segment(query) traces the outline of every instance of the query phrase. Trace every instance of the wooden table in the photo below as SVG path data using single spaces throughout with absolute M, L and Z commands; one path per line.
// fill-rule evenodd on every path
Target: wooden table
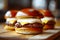
M 45 31 L 41 34 L 33 35 L 28 35 L 18 34 L 14 31 L 8 31 L 3 29 L 3 24 L 0 24 L 0 40 L 53 40 L 57 37 L 60 36 L 60 26 L 56 26 L 55 29 L 51 30 L 43 30 Z

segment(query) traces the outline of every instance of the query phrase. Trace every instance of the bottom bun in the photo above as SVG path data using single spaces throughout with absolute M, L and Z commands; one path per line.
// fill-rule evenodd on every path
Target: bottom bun
M 46 24 L 43 28 L 44 29 L 54 29 L 55 25 L 50 25 Z
M 40 28 L 26 28 L 22 27 L 24 28 L 15 28 L 15 30 L 17 33 L 24 34 L 35 34 L 42 33 L 44 31 Z
M 5 25 L 4 29 L 9 30 L 15 30 L 14 26 L 11 26 Z

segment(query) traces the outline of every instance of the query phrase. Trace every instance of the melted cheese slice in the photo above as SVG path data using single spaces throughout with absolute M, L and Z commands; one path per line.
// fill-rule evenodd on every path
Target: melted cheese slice
M 16 18 L 8 18 L 7 17 L 6 22 L 8 22 L 12 24 L 16 21 Z
M 45 17 L 40 20 L 44 23 L 46 23 L 50 20 L 53 20 L 53 18 L 49 17 Z
M 21 23 L 21 25 L 23 25 L 28 23 L 32 23 L 37 22 L 42 23 L 40 19 L 36 19 L 31 18 L 27 19 L 19 19 L 16 21 Z

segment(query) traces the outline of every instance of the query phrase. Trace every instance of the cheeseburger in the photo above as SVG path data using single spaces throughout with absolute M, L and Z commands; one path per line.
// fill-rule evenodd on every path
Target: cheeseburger
M 40 10 L 40 11 L 44 16 L 45 17 L 41 19 L 41 20 L 44 25 L 43 29 L 54 29 L 55 24 L 55 20 L 53 14 L 52 15 L 51 11 L 47 10 Z
M 42 14 L 40 14 L 37 10 L 31 9 L 22 9 L 22 10 L 18 12 L 16 16 L 18 20 L 17 19 L 17 23 L 15 25 L 15 30 L 17 33 L 26 34 L 33 34 L 42 33 L 43 31 L 43 27 L 42 23 L 40 19 L 44 17 Z
M 7 17 L 6 21 L 5 25 L 6 24 L 4 28 L 5 29 L 10 30 L 14 30 L 15 28 L 14 27 L 16 22 L 17 22 L 16 18 L 8 18 Z
M 17 10 L 10 10 L 6 12 L 5 17 L 6 21 L 6 25 L 5 25 L 4 29 L 10 30 L 14 30 L 14 26 L 17 20 L 16 21 L 15 15 L 17 14 Z

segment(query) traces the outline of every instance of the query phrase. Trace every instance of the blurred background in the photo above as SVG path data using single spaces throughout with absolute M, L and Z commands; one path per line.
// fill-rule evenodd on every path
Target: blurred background
M 13 9 L 19 10 L 25 8 L 34 8 L 38 10 L 39 9 L 47 9 L 51 10 L 51 11 L 56 18 L 59 19 L 60 17 L 60 0 L 0 0 L 0 22 L 4 22 L 5 21 L 4 16 L 7 11 Z

